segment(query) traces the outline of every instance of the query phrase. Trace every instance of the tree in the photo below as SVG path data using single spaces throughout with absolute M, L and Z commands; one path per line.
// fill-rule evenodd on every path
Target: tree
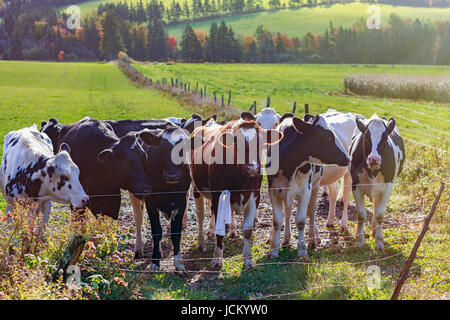
M 123 51 L 124 47 L 120 32 L 120 26 L 118 18 L 115 13 L 114 7 L 109 5 L 106 10 L 103 14 L 102 21 L 102 27 L 103 37 L 101 42 L 102 54 L 103 58 L 107 60 L 111 60 L 115 58 L 119 51 Z
M 190 62 L 195 61 L 199 61 L 203 58 L 203 54 L 201 44 L 189 23 L 185 27 L 181 42 L 181 50 L 182 56 L 184 60 Z
M 168 52 L 166 34 L 165 36 L 164 27 L 161 17 L 161 13 L 158 5 L 156 0 L 152 0 L 149 6 L 148 38 L 147 51 L 147 55 L 150 60 L 157 60 L 159 61 L 167 59 Z

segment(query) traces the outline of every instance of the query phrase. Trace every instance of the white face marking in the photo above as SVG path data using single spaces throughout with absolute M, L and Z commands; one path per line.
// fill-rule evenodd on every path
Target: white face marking
M 257 135 L 256 130 L 255 128 L 250 128 L 246 129 L 242 128 L 241 131 L 247 141 L 250 142 L 254 140 L 256 136 Z
M 275 128 L 278 122 L 281 117 L 279 114 L 277 114 L 275 110 L 271 108 L 265 108 L 259 113 L 255 116 L 256 121 L 260 124 L 263 129 L 271 129 Z
M 374 121 L 371 121 L 367 129 L 370 133 L 372 148 L 370 153 L 367 157 L 377 157 L 381 158 L 380 154 L 379 154 L 377 149 L 380 142 L 382 138 L 383 133 L 387 130 L 386 129 L 382 121 L 372 120 Z
M 176 130 L 172 132 L 167 133 L 169 132 L 164 133 L 162 137 L 166 140 L 173 146 L 175 145 L 188 136 L 181 130 Z

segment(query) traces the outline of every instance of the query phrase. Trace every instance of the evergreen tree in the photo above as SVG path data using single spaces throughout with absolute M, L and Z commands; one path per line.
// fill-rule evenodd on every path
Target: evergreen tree
M 120 32 L 120 24 L 118 18 L 115 13 L 113 6 L 109 5 L 106 10 L 103 14 L 102 22 L 102 26 L 103 36 L 101 44 L 102 50 L 102 55 L 105 60 L 111 60 L 117 57 L 118 52 L 124 50 L 124 47 Z
M 203 55 L 201 43 L 198 39 L 189 23 L 185 27 L 181 42 L 181 53 L 184 60 L 188 62 L 196 61 L 200 61 L 203 57 Z

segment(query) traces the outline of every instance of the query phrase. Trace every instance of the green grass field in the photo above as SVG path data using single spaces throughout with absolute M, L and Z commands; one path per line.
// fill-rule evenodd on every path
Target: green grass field
M 189 212 L 189 226 L 182 239 L 183 258 L 204 260 L 186 262 L 187 269 L 197 271 L 184 278 L 173 274 L 170 239 L 164 238 L 162 248 L 166 252 L 161 268 L 169 273 L 122 273 L 116 269 L 143 270 L 147 264 L 130 260 L 134 235 L 133 222 L 91 222 L 90 228 L 95 229 L 94 247 L 85 250 L 79 262 L 82 269 L 85 298 L 120 299 L 221 299 L 225 298 L 244 299 L 277 298 L 276 294 L 285 299 L 389 299 L 399 273 L 419 233 L 423 216 L 428 210 L 438 187 L 437 174 L 448 178 L 448 156 L 442 152 L 407 143 L 407 162 L 389 203 L 384 226 L 386 252 L 380 255 L 374 251 L 374 239 L 370 236 L 364 248 L 353 248 L 353 242 L 339 236 L 338 244 L 329 243 L 310 253 L 309 265 L 296 264 L 296 246 L 282 249 L 278 259 L 267 259 L 269 245 L 265 243 L 271 224 L 271 208 L 260 208 L 265 221 L 260 220 L 254 234 L 252 250 L 256 267 L 251 271 L 242 270 L 242 237 L 225 241 L 224 266 L 221 273 L 211 270 L 207 259 L 212 257 L 213 243 L 208 240 L 206 254 L 196 252 L 195 215 L 193 211 Z M 379 66 L 375 67 L 331 65 L 251 65 L 148 64 L 134 66 L 154 79 L 176 77 L 183 80 L 197 81 L 208 86 L 208 93 L 215 88 L 219 93 L 233 90 L 232 104 L 241 109 L 246 109 L 255 99 L 260 110 L 270 94 L 273 105 L 279 112 L 290 111 L 293 100 L 299 104 L 298 113 L 302 113 L 302 103 L 309 103 L 311 113 L 322 112 L 329 108 L 360 113 L 369 117 L 373 112 L 396 118 L 403 136 L 448 150 L 449 106 L 391 99 L 378 99 L 342 95 L 342 76 L 351 73 L 391 73 L 440 75 L 449 73 L 448 67 L 404 66 Z M 0 61 L 0 138 L 9 131 L 31 125 L 52 117 L 66 123 L 74 122 L 88 115 L 98 119 L 159 118 L 170 116 L 187 116 L 193 112 L 181 107 L 177 98 L 162 95 L 156 91 L 134 87 L 114 64 L 90 63 L 48 63 Z M 430 229 L 418 253 L 402 296 L 407 299 L 427 299 L 448 298 L 449 286 L 449 228 L 448 207 L 449 191 L 443 196 Z M 47 273 L 46 266 L 57 261 L 71 235 L 69 213 L 59 207 L 52 212 L 48 228 L 48 239 L 40 253 L 41 265 L 24 266 L 26 271 Z M 35 276 L 19 294 L 1 287 L 4 277 L 0 279 L 0 291 L 6 291 L 8 297 L 39 298 L 53 296 L 40 284 L 46 281 L 43 275 L 40 283 Z M 367 288 L 367 267 L 373 263 L 381 268 L 381 287 L 372 291 Z M 132 215 L 125 198 L 122 214 Z M 118 284 L 116 277 L 127 281 L 127 288 Z M 146 219 L 144 235 L 150 233 L 149 223 Z M 349 224 L 353 234 L 356 222 L 352 220 Z M 330 237 L 329 231 L 323 231 L 322 239 Z M 4 202 L 0 196 L 0 208 L 4 210 Z M 324 222 L 323 216 L 319 222 L 322 229 Z M 5 223 L 0 221 L 0 227 L 5 228 Z M 291 241 L 295 243 L 296 230 Z M 146 246 L 151 245 L 148 237 Z
M 210 24 L 214 21 L 220 23 L 223 19 L 227 25 L 232 27 L 234 32 L 239 35 L 250 34 L 254 33 L 258 25 L 263 25 L 272 31 L 284 33 L 289 36 L 303 37 L 307 32 L 318 33 L 323 33 L 331 21 L 335 27 L 341 26 L 349 27 L 362 17 L 366 19 L 370 16 L 366 11 L 370 4 L 354 3 L 349 4 L 338 4 L 331 6 L 321 6 L 310 8 L 288 9 L 262 12 L 213 20 L 191 23 L 193 28 L 199 29 L 209 32 Z M 418 8 L 402 6 L 379 5 L 381 9 L 381 26 L 386 25 L 391 13 L 395 13 L 404 19 L 414 19 L 418 18 L 427 20 L 448 19 L 450 16 L 450 9 L 426 8 Z M 166 29 L 169 35 L 180 39 L 184 29 L 184 25 L 168 26 Z
M 281 113 L 291 111 L 293 102 L 297 102 L 299 112 L 303 113 L 303 104 L 309 103 L 310 112 L 315 113 L 325 112 L 329 107 L 342 111 L 359 113 L 369 118 L 376 111 L 380 116 L 395 117 L 403 135 L 409 138 L 441 147 L 448 148 L 450 136 L 450 113 L 448 105 L 442 105 L 429 103 L 342 95 L 329 92 L 343 92 L 343 79 L 346 74 L 363 73 L 446 75 L 450 73 L 450 66 L 393 66 L 307 65 L 262 65 L 240 64 L 145 64 L 134 66 L 139 70 L 155 80 L 164 77 L 169 78 L 177 78 L 183 82 L 190 81 L 193 86 L 198 80 L 200 89 L 205 85 L 210 96 L 215 89 L 218 95 L 223 94 L 228 98 L 228 90 L 232 91 L 232 104 L 242 110 L 248 109 L 255 100 L 259 111 L 266 106 L 267 96 L 271 97 L 271 105 Z

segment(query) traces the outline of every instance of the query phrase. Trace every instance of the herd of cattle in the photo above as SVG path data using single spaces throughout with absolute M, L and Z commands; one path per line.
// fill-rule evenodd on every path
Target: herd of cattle
M 381 119 L 375 114 L 368 120 L 359 115 L 331 110 L 317 116 L 307 115 L 302 119 L 289 112 L 282 116 L 273 109 L 267 108 L 256 115 L 242 111 L 240 119 L 227 122 L 216 122 L 216 115 L 205 120 L 195 113 L 190 119 L 100 121 L 87 117 L 73 124 L 61 124 L 55 118 L 42 122 L 40 132 L 36 125 L 7 133 L 5 137 L 0 173 L 1 191 L 7 202 L 7 212 L 13 210 L 15 200 L 23 197 L 33 199 L 37 204 L 37 209 L 44 214 L 44 224 L 48 221 L 52 201 L 71 204 L 72 211 L 90 209 L 95 215 L 102 214 L 118 219 L 121 200 L 121 189 L 128 190 L 136 224 L 135 256 L 140 258 L 143 254 L 142 231 L 145 204 L 150 219 L 153 242 L 152 268 L 158 270 L 160 266 L 162 229 L 160 222 L 160 213 L 165 213 L 170 220 L 175 270 L 184 271 L 180 250 L 181 234 L 187 218 L 186 209 L 191 187 L 195 201 L 198 229 L 198 250 L 205 251 L 203 227 L 205 212 L 211 210 L 210 235 L 215 234 L 216 241 L 212 265 L 222 267 L 223 239 L 228 231 L 232 237 L 236 235 L 235 219 L 224 217 L 225 213 L 243 214 L 244 267 L 252 267 L 251 238 L 255 223 L 263 175 L 263 167 L 267 168 L 277 160 L 275 170 L 267 171 L 269 197 L 273 208 L 273 224 L 270 237 L 272 258 L 278 256 L 280 248 L 280 235 L 284 220 L 283 245 L 290 243 L 290 220 L 295 199 L 298 199 L 295 218 L 298 234 L 298 256 L 307 257 L 307 248 L 304 233 L 307 216 L 309 220 L 308 247 L 315 248 L 321 242 L 314 218 L 319 187 L 327 185 L 330 205 L 327 226 L 334 224 L 339 179 L 343 178 L 343 197 L 344 207 L 340 227 L 348 230 L 347 211 L 351 188 L 355 199 L 358 215 L 356 246 L 364 246 L 364 226 L 366 219 L 365 196 L 369 197 L 375 207 L 372 224 L 377 250 L 384 250 L 381 224 L 394 183 L 401 171 L 405 157 L 405 149 L 394 119 Z M 188 149 L 188 161 L 174 161 L 179 151 Z M 227 232 L 217 232 L 224 225 Z M 254 144 L 257 152 L 252 152 Z

